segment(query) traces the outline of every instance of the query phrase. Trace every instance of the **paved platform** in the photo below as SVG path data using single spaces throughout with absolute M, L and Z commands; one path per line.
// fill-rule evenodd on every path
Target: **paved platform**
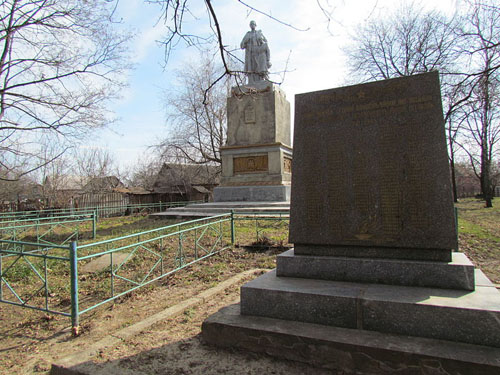
M 149 218 L 155 218 L 159 219 L 166 218 L 193 218 L 208 217 L 221 214 L 233 212 L 238 213 L 245 213 L 256 212 L 263 215 L 272 215 L 277 213 L 286 214 L 288 215 L 290 208 L 290 203 L 285 201 L 281 202 L 212 202 L 206 203 L 190 204 L 184 207 L 173 208 L 162 212 L 150 214 Z
M 334 258 L 330 257 L 294 256 L 291 250 L 278 256 L 278 269 L 282 277 L 274 270 L 242 286 L 240 304 L 222 309 L 203 322 L 202 335 L 207 343 L 223 347 L 233 347 L 302 362 L 348 374 L 439 374 L 443 375 L 484 374 L 500 374 L 500 292 L 478 268 L 470 276 L 471 264 L 462 254 L 453 254 L 453 262 L 438 264 L 431 262 L 412 262 L 402 265 L 396 260 Z M 469 279 L 465 284 L 457 283 L 446 275 L 452 273 Z M 436 287 L 421 286 L 420 279 L 425 279 Z M 395 272 L 394 278 L 383 278 L 389 272 Z M 369 274 L 367 278 L 358 276 L 361 271 Z M 382 277 L 386 283 L 375 282 Z M 443 280 L 436 279 L 440 274 Z
M 500 293 L 491 283 L 485 286 L 476 284 L 475 291 L 420 287 L 335 281 L 286 277 L 277 277 L 274 270 L 242 286 L 241 291 L 241 314 L 318 324 L 328 326 L 375 331 L 393 334 L 439 339 L 500 348 Z M 478 280 L 487 280 L 480 270 L 476 270 Z
M 203 338 L 207 343 L 228 348 L 237 348 L 269 355 L 290 360 L 308 363 L 318 367 L 340 371 L 344 374 L 419 374 L 462 375 L 466 374 L 483 375 L 500 374 L 500 348 L 489 347 L 441 340 L 383 333 L 373 331 L 343 328 L 310 323 L 284 320 L 265 317 L 244 315 L 240 314 L 240 305 L 227 306 L 210 317 L 202 324 Z

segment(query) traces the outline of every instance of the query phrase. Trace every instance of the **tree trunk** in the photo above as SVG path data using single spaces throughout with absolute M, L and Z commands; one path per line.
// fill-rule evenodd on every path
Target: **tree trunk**
M 456 204 L 458 201 L 458 196 L 456 180 L 456 176 L 454 160 L 453 154 L 450 159 L 451 178 L 452 182 L 452 187 L 453 199 Z
M 492 188 L 493 184 L 491 180 L 491 163 L 489 159 L 483 153 L 482 157 L 481 170 L 481 188 L 484 200 L 488 209 L 492 207 L 493 193 Z

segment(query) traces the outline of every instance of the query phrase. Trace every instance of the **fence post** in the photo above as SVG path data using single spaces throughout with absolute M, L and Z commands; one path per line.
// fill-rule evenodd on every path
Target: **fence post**
M 1 277 L 3 276 L 3 272 L 2 263 L 3 256 L 1 253 L 0 256 L 0 300 L 3 300 L 3 284 L 2 280 L 3 280 Z
M 234 246 L 235 242 L 235 233 L 234 216 L 234 210 L 231 210 L 231 216 L 230 214 L 231 224 L 231 245 Z
M 78 269 L 77 244 L 74 240 L 70 244 L 70 263 L 71 285 L 71 309 L 72 331 L 72 336 L 79 336 L 79 317 L 78 294 Z
M 95 210 L 92 216 L 93 219 L 92 224 L 92 231 L 93 239 L 96 239 L 96 232 L 97 216 Z

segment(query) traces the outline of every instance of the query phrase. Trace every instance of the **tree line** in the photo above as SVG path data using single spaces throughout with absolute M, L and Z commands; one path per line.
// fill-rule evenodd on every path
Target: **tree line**
M 114 119 L 107 106 L 123 86 L 123 72 L 128 68 L 126 43 L 130 36 L 117 28 L 112 16 L 119 0 L 5 0 L 0 3 L 0 181 L 17 181 L 27 173 L 43 174 L 69 161 L 61 157 L 95 129 L 111 124 Z M 456 190 L 455 164 L 467 161 L 480 181 L 482 195 L 488 207 L 492 205 L 495 181 L 499 173 L 498 157 L 500 130 L 500 8 L 494 0 L 463 0 L 453 14 L 424 10 L 413 4 L 404 4 L 382 17 L 372 16 L 357 28 L 344 52 L 348 59 L 352 83 L 391 78 L 438 70 L 440 75 L 449 154 L 455 198 Z M 152 164 L 157 167 L 163 160 L 201 164 L 220 164 L 219 148 L 225 144 L 226 128 L 225 101 L 233 78 L 241 83 L 241 72 L 237 58 L 223 42 L 217 11 L 210 0 L 204 0 L 212 36 L 188 34 L 183 27 L 192 1 L 168 0 L 155 0 L 150 2 L 160 4 L 166 32 L 164 43 L 166 59 L 173 47 L 184 41 L 187 46 L 216 45 L 216 52 L 203 54 L 199 62 L 184 67 L 178 74 L 181 91 L 170 90 L 166 95 L 168 136 L 157 144 L 157 159 L 139 163 L 130 174 L 147 186 Z M 318 5 L 326 18 L 331 21 L 338 2 L 317 1 Z M 238 1 L 250 11 L 265 13 L 244 2 Z M 268 14 L 275 21 L 290 25 Z
M 436 11 L 426 11 L 414 3 L 403 3 L 389 14 L 370 18 L 356 28 L 350 43 L 344 50 L 349 66 L 350 84 L 406 76 L 438 70 L 441 80 L 443 105 L 454 198 L 458 198 L 457 187 L 456 164 L 467 161 L 480 182 L 481 192 L 487 207 L 491 207 L 496 182 L 500 174 L 498 158 L 500 130 L 500 7 L 494 0 L 464 0 L 451 15 Z M 186 90 L 168 98 L 173 113 L 169 118 L 172 128 L 170 135 L 159 144 L 163 156 L 179 158 L 194 163 L 220 163 L 219 148 L 224 142 L 225 114 L 223 110 L 228 87 L 227 80 L 233 75 L 237 80 L 240 70 L 231 68 L 231 53 L 225 45 L 219 43 L 219 48 L 227 57 L 216 67 L 206 56 L 196 67 L 190 66 L 178 75 Z M 180 27 L 188 2 L 183 2 L 183 6 L 171 14 L 169 20 L 179 27 L 170 28 L 167 44 L 176 38 L 185 39 Z M 317 2 L 326 17 L 331 17 L 334 6 L 329 8 L 321 2 Z M 162 1 L 166 11 L 171 10 L 177 1 Z M 221 41 L 220 33 L 217 28 L 214 32 L 214 40 Z M 209 13 L 210 17 L 216 17 L 215 13 Z
M 350 45 L 345 49 L 350 64 L 350 73 L 358 81 L 386 79 L 439 70 L 443 103 L 454 196 L 457 200 L 455 165 L 458 161 L 468 160 L 481 185 L 481 192 L 487 207 L 491 207 L 498 170 L 498 157 L 500 134 L 500 9 L 497 2 L 486 0 L 469 0 L 461 2 L 454 15 L 446 15 L 437 11 L 425 11 L 414 4 L 405 4 L 384 17 L 371 19 L 357 30 Z

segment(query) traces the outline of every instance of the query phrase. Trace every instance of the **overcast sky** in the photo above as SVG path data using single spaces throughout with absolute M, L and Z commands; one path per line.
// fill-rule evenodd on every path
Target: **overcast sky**
M 281 86 L 293 107 L 294 94 L 343 86 L 348 80 L 348 62 L 344 59 L 341 48 L 347 43 L 355 27 L 369 18 L 385 14 L 400 5 L 402 1 L 388 0 L 322 0 L 324 4 L 337 4 L 333 11 L 333 20 L 329 23 L 315 1 L 293 0 L 282 1 L 276 0 L 247 0 L 249 4 L 305 31 L 298 31 L 274 21 L 263 15 L 250 11 L 236 0 L 219 0 L 213 2 L 223 34 L 223 43 L 231 48 L 237 48 L 248 27 L 250 20 L 255 20 L 269 42 L 271 52 L 272 72 L 282 72 L 288 63 L 287 72 Z M 162 10 L 155 4 L 145 4 L 143 0 L 120 0 L 115 17 L 121 21 L 123 27 L 136 32 L 136 37 L 131 42 L 131 51 L 135 68 L 130 72 L 128 88 L 124 91 L 120 100 L 114 103 L 113 107 L 120 120 L 110 128 L 99 132 L 91 143 L 85 146 L 107 148 L 124 170 L 131 167 L 148 153 L 147 147 L 166 135 L 164 92 L 175 83 L 175 70 L 182 69 L 183 64 L 197 57 L 196 49 L 180 46 L 174 50 L 165 68 L 164 49 L 156 43 L 165 35 L 165 27 L 159 19 Z M 197 19 L 190 18 L 186 24 L 188 32 L 204 34 L 209 32 L 206 12 L 202 1 L 191 1 L 195 6 L 199 4 L 200 8 L 190 8 Z M 417 3 L 429 9 L 436 8 L 446 12 L 453 12 L 457 0 L 422 0 Z M 281 81 L 279 74 L 270 77 L 275 81 Z M 240 57 L 243 58 L 243 51 L 239 51 Z

